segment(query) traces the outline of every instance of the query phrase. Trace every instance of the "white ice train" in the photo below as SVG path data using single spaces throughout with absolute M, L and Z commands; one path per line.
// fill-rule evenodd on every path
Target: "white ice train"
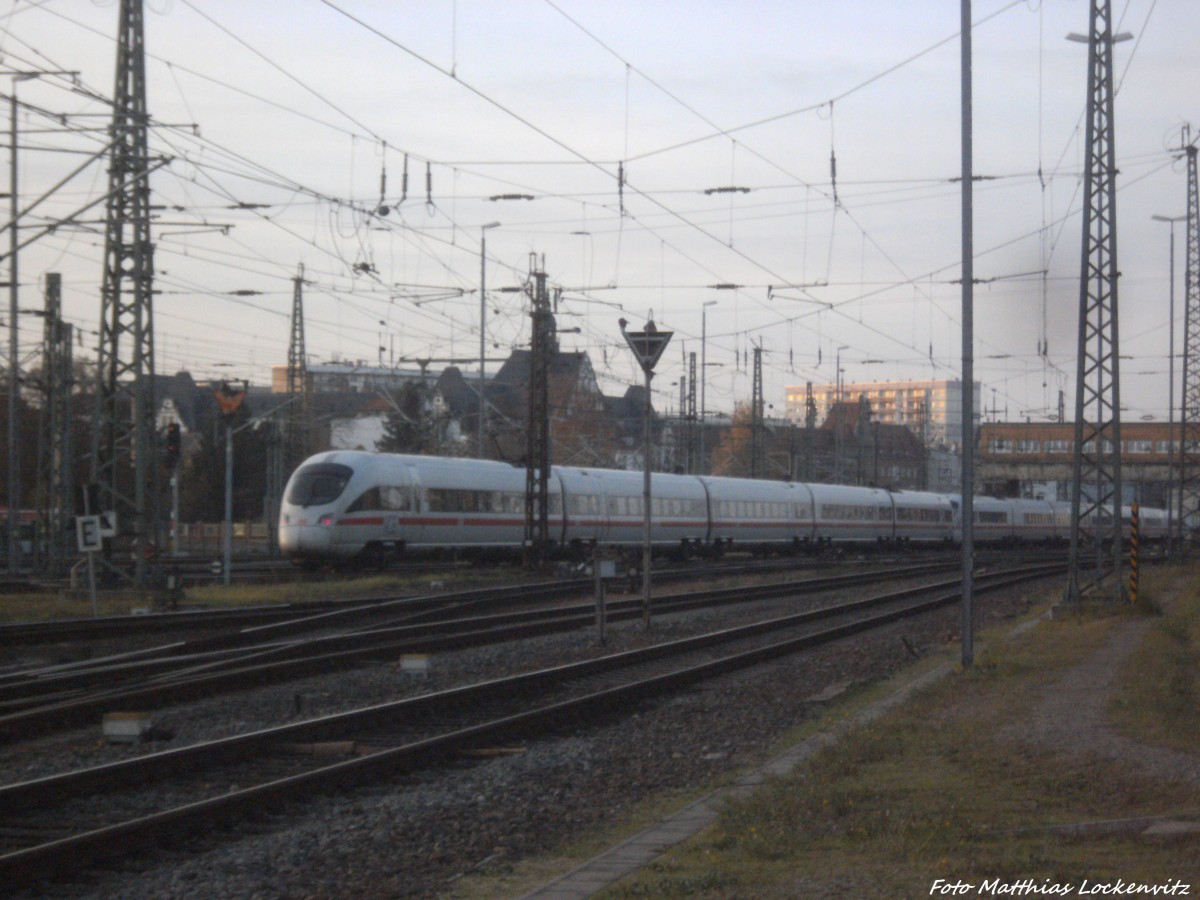
M 282 553 L 299 562 L 377 561 L 412 554 L 450 551 L 476 555 L 513 553 L 523 546 L 525 517 L 525 468 L 494 461 L 332 450 L 309 458 L 289 479 L 280 513 L 279 534 Z M 952 544 L 961 538 L 960 496 L 903 490 L 656 473 L 652 477 L 651 541 L 656 551 L 682 555 L 715 554 L 734 549 L 774 552 L 817 550 L 830 545 Z M 548 522 L 551 542 L 559 553 L 579 555 L 595 544 L 641 546 L 643 539 L 643 474 L 639 472 L 555 466 L 549 477 Z M 1069 538 L 1069 505 L 1039 500 L 974 498 L 976 543 L 1051 542 Z M 1166 534 L 1165 512 L 1142 509 L 1142 539 L 1155 540 Z

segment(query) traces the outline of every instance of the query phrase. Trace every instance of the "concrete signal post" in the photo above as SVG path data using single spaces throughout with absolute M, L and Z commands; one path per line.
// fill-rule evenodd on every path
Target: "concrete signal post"
M 621 332 L 644 372 L 643 441 L 644 479 L 643 486 L 643 560 L 642 564 L 643 618 L 645 627 L 649 629 L 651 613 L 651 462 L 652 458 L 651 413 L 651 383 L 654 368 L 674 333 L 669 331 L 660 331 L 651 318 L 640 332 L 630 332 L 626 330 L 627 322 L 622 318 L 619 322 Z

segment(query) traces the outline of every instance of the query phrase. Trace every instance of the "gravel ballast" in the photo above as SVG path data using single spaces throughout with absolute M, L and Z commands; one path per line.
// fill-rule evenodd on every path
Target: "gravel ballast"
M 447 894 L 463 873 L 503 870 L 516 861 L 622 823 L 650 798 L 684 797 L 762 759 L 772 744 L 822 707 L 818 697 L 829 688 L 884 679 L 929 650 L 957 639 L 959 609 L 953 606 L 852 639 L 749 669 L 608 717 L 604 721 L 512 747 L 484 759 L 464 761 L 452 768 L 315 799 L 300 809 L 291 806 L 212 837 L 208 850 L 191 845 L 121 864 L 120 869 L 83 872 L 77 882 L 41 886 L 27 896 L 102 897 L 399 897 Z M 438 656 L 427 679 L 405 675 L 393 664 L 379 665 L 176 707 L 155 716 L 175 732 L 175 746 L 570 660 L 599 652 L 594 633 L 551 636 Z M 93 729 L 0 748 L 0 777 L 9 782 L 116 759 L 149 749 L 104 745 Z M 610 627 L 606 653 L 801 609 L 802 600 L 704 611 L 683 617 L 656 619 L 649 636 L 638 623 Z M 1039 589 L 1036 584 L 978 598 L 978 627 L 1027 613 Z M 882 590 L 867 587 L 825 599 L 853 599 Z

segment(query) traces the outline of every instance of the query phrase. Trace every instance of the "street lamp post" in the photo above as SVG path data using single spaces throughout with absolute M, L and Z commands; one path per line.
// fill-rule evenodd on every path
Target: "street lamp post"
M 1173 421 L 1174 399 L 1174 356 L 1175 340 L 1174 336 L 1175 306 L 1175 222 L 1186 220 L 1186 215 L 1171 217 L 1153 214 L 1151 220 L 1170 223 L 1169 275 L 1169 369 L 1168 400 L 1168 437 L 1167 540 L 1168 556 L 1176 546 L 1181 546 L 1182 536 L 1182 508 L 1179 516 L 1175 518 L 1173 497 L 1174 489 L 1174 425 Z M 1179 542 L 1176 542 L 1175 527 L 1180 529 Z M 1179 494 L 1182 502 L 1182 486 Z
M 843 370 L 840 364 L 840 354 L 842 350 L 849 349 L 849 345 L 840 345 L 835 352 L 835 396 L 834 409 L 838 417 L 835 423 L 835 442 L 834 483 L 840 483 L 841 477 L 843 446 L 843 428 L 845 416 L 845 412 L 842 402 L 842 376 Z
M 699 447 L 699 462 L 700 474 L 708 474 L 708 467 L 705 449 L 706 384 L 707 380 L 706 345 L 706 316 L 707 308 L 717 304 L 718 300 L 710 300 L 702 303 L 702 341 L 700 378 Z
M 286 401 L 234 428 L 231 422 L 226 421 L 225 438 L 225 518 L 223 540 L 223 583 L 227 586 L 231 584 L 232 557 L 232 519 L 233 497 L 233 436 L 246 428 L 274 415 L 299 398 L 294 397 Z
M 9 574 L 15 576 L 18 570 L 20 510 L 20 463 L 17 438 L 18 432 L 17 408 L 19 404 L 19 323 L 18 222 L 20 218 L 18 178 L 18 113 L 17 86 L 19 82 L 36 79 L 43 75 L 67 75 L 78 76 L 78 72 L 57 70 L 31 71 L 10 70 L 0 74 L 12 76 L 12 95 L 10 99 L 10 205 L 8 267 L 9 281 L 9 338 L 7 431 L 8 435 L 7 472 L 7 548 Z
M 14 578 L 18 571 L 20 490 L 19 477 L 19 458 L 17 450 L 17 407 L 19 398 L 18 343 L 18 231 L 17 223 L 19 215 L 18 184 L 18 106 L 16 98 L 16 84 L 19 79 L 14 77 L 11 104 L 10 130 L 11 142 L 10 152 L 9 295 L 9 345 L 7 429 L 8 433 L 7 504 L 7 538 L 8 572 Z
M 478 432 L 478 442 L 477 455 L 481 460 L 485 455 L 485 430 L 486 410 L 485 387 L 486 331 L 486 290 L 485 286 L 486 262 L 486 231 L 500 226 L 501 222 L 491 222 L 481 226 L 480 257 L 480 360 L 479 383 Z

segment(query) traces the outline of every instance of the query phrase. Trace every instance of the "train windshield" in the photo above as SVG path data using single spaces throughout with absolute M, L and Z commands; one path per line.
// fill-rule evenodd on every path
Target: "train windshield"
M 287 497 L 287 502 L 296 506 L 304 507 L 331 503 L 341 495 L 353 474 L 353 470 L 348 466 L 332 463 L 317 463 L 300 469 L 293 478 Z

